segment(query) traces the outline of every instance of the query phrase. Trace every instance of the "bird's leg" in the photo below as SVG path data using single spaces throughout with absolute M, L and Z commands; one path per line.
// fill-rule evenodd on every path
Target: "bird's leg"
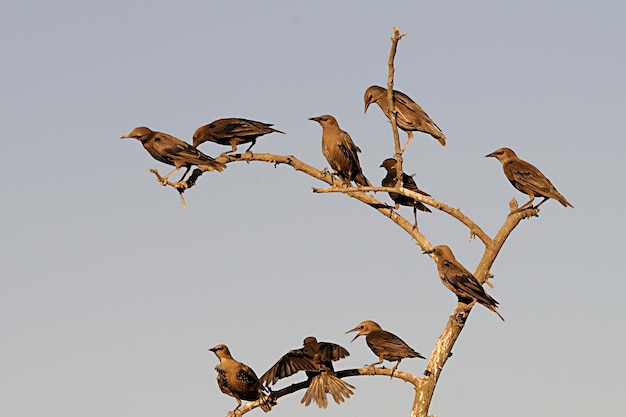
M 251 141 L 251 145 L 246 149 L 246 152 L 250 152 L 251 148 L 256 144 L 256 139 L 254 139 Z
M 415 207 L 413 207 L 414 221 L 413 230 L 417 230 L 417 225 L 418 227 L 417 220 L 417 208 Z
M 394 367 L 392 369 L 391 376 L 391 380 L 393 377 L 393 375 L 395 371 L 399 365 L 402 359 L 401 359 L 399 360 L 398 360 Z
M 183 181 L 187 174 L 189 173 L 191 166 L 187 166 L 186 169 L 186 170 L 183 175 L 178 182 L 179 182 L 179 183 Z
M 167 185 L 168 178 L 175 173 L 181 168 L 177 167 L 169 173 L 163 177 L 161 177 L 160 181 L 163 186 Z
M 539 207 L 540 206 L 546 201 L 550 198 L 547 197 L 544 197 L 544 198 L 538 205 L 534 207 L 534 209 L 538 209 Z
M 460 310 L 465 312 L 470 311 L 477 302 L 477 300 L 475 298 L 472 302 L 464 307 L 463 306 Z
M 411 131 L 407 131 L 408 139 L 404 146 L 401 149 L 400 153 L 404 153 L 404 152 L 413 139 L 413 134 Z

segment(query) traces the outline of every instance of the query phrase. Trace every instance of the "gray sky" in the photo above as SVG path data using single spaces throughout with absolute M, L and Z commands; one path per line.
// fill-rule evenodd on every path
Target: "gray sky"
M 196 127 L 222 117 L 244 117 L 272 123 L 288 134 L 262 137 L 255 151 L 292 154 L 317 167 L 328 166 L 320 151 L 321 128 L 308 117 L 331 113 L 362 149 L 361 160 L 366 176 L 376 184 L 384 175 L 379 163 L 392 153 L 391 129 L 376 106 L 363 115 L 363 92 L 370 84 L 384 84 L 393 25 L 408 33 L 400 42 L 396 64 L 396 86 L 420 103 L 448 136 L 447 148 L 420 133 L 405 154 L 405 171 L 415 173 L 419 186 L 436 198 L 461 209 L 493 236 L 507 215 L 509 199 L 527 200 L 506 182 L 499 162 L 482 156 L 505 145 L 541 169 L 576 208 L 567 210 L 554 201 L 546 202 L 538 218 L 522 222 L 506 244 L 492 270 L 496 287 L 488 291 L 500 301 L 505 323 L 481 306 L 475 309 L 443 373 L 430 411 L 440 416 L 622 415 L 624 408 L 624 282 L 620 268 L 624 247 L 622 163 L 626 148 L 622 125 L 626 87 L 624 1 L 547 1 L 332 2 L 326 1 L 210 2 L 114 1 L 100 3 L 5 0 L 0 7 L 1 86 L 3 161 L 0 269 L 0 415 L 15 417 L 50 416 L 222 416 L 237 404 L 218 390 L 213 369 L 218 360 L 207 349 L 221 342 L 229 345 L 234 356 L 262 374 L 278 357 L 310 335 L 346 346 L 352 354 L 338 368 L 358 367 L 375 359 L 361 338 L 350 345 L 346 331 L 365 319 L 374 319 L 428 357 L 455 304 L 455 297 L 440 284 L 435 267 L 406 234 L 374 210 L 342 195 L 312 195 L 309 187 L 323 185 L 284 166 L 231 164 L 223 174 L 206 175 L 186 195 L 188 210 L 182 210 L 176 191 L 161 187 L 147 170 L 153 166 L 165 174 L 170 168 L 150 158 L 138 141 L 117 139 L 136 126 L 145 125 L 189 141 Z M 361 377 L 348 380 L 358 388 L 349 402 L 323 410 L 299 405 L 302 392 L 282 399 L 271 416 L 408 415 L 414 394 L 410 386 L 394 379 Z M 461 263 L 473 270 L 483 249 L 479 241 L 468 242 L 468 231 L 442 213 L 420 215 L 420 227 L 433 244 L 450 244 Z M 421 375 L 426 361 L 404 360 L 399 369 Z M 208 142 L 201 149 L 214 156 L 226 149 Z M 399 210 L 410 219 L 410 208 Z

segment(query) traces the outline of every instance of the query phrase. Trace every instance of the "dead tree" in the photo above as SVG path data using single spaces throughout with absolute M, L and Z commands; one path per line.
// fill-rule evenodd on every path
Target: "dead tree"
M 482 257 L 473 273 L 480 284 L 489 284 L 490 269 L 507 238 L 518 224 L 524 219 L 537 216 L 540 209 L 531 207 L 522 211 L 517 211 L 518 205 L 514 198 L 510 203 L 510 213 L 496 234 L 492 238 L 478 225 L 458 209 L 424 195 L 402 188 L 402 155 L 393 96 L 394 70 L 394 60 L 398 43 L 405 34 L 400 34 L 399 29 L 395 27 L 388 64 L 387 99 L 392 110 L 390 120 L 393 134 L 399 181 L 395 187 L 362 186 L 352 187 L 343 185 L 327 170 L 320 170 L 291 155 L 281 155 L 261 153 L 230 154 L 221 156 L 215 159 L 226 164 L 238 162 L 262 162 L 276 165 L 283 164 L 329 185 L 329 187 L 311 189 L 316 193 L 342 193 L 373 208 L 389 219 L 411 236 L 425 253 L 434 247 L 415 225 L 401 215 L 392 207 L 380 201 L 371 192 L 391 192 L 409 197 L 449 215 L 467 227 L 471 239 L 476 238 L 482 242 L 485 248 Z M 342 377 L 362 375 L 384 375 L 402 379 L 415 387 L 415 396 L 410 417 L 426 417 L 440 375 L 464 326 L 471 311 L 471 307 L 461 314 L 453 313 L 447 323 L 433 349 L 423 374 L 418 376 L 397 370 L 392 374 L 392 369 L 378 368 L 362 368 L 337 371 L 337 376 Z M 184 206 L 183 192 L 194 186 L 204 171 L 197 168 L 187 180 L 177 183 L 167 182 L 168 185 L 178 190 Z M 270 394 L 272 401 L 307 387 L 308 381 L 302 381 Z M 267 397 L 260 400 L 246 403 L 237 410 L 236 414 L 243 414 L 259 406 Z M 463 310 L 467 306 L 460 301 L 455 308 L 455 312 Z M 159 173 L 155 170 L 150 170 L 160 179 Z

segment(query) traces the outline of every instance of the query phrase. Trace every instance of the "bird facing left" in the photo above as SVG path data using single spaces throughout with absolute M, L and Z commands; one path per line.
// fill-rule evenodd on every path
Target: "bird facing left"
M 142 126 L 135 128 L 127 134 L 120 138 L 133 138 L 139 140 L 148 153 L 156 160 L 175 167 L 176 168 L 161 178 L 161 184 L 166 185 L 169 177 L 177 172 L 180 168 L 185 167 L 186 171 L 178 182 L 183 181 L 192 166 L 196 165 L 205 170 L 216 170 L 220 172 L 226 168 L 226 165 L 201 152 L 189 144 L 171 135 L 160 132 L 153 131 L 147 127 Z

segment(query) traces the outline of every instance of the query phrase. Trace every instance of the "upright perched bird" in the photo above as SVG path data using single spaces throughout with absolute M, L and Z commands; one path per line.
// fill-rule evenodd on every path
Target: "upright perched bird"
M 263 396 L 262 386 L 256 374 L 251 368 L 244 364 L 235 360 L 226 345 L 220 344 L 208 350 L 215 353 L 221 363 L 216 366 L 218 386 L 223 393 L 233 397 L 237 400 L 238 406 L 234 409 L 237 410 L 242 404 L 241 400 L 252 401 L 257 400 Z M 270 411 L 272 404 L 266 402 L 260 405 L 264 412 Z
M 397 126 L 408 134 L 408 140 L 401 150 L 403 153 L 413 139 L 413 131 L 419 131 L 430 134 L 434 138 L 439 141 L 442 146 L 446 146 L 446 138 L 442 131 L 421 107 L 409 97 L 400 91 L 393 90 L 394 102 L 397 113 Z M 365 105 L 364 112 L 366 112 L 370 104 L 375 103 L 379 106 L 385 115 L 391 120 L 391 114 L 388 103 L 387 96 L 387 89 L 376 85 L 370 87 L 365 91 L 364 100 Z
M 153 131 L 146 127 L 136 127 L 130 132 L 120 138 L 134 138 L 139 140 L 143 146 L 153 158 L 159 161 L 176 167 L 176 168 L 161 179 L 162 184 L 165 185 L 169 177 L 178 171 L 181 167 L 185 167 L 186 171 L 179 181 L 183 180 L 189 171 L 192 165 L 197 165 L 208 170 L 216 170 L 220 172 L 227 168 L 224 164 L 216 161 L 211 157 L 202 153 L 187 143 L 168 134 Z
M 371 184 L 363 174 L 359 161 L 358 154 L 361 150 L 356 146 L 347 132 L 341 130 L 335 118 L 330 115 L 321 115 L 323 116 L 313 117 L 308 120 L 317 121 L 322 127 L 323 131 L 322 136 L 322 152 L 330 165 L 337 175 L 344 180 L 344 183 L 349 184 L 351 180 L 362 186 L 370 186 Z
M 400 205 L 408 206 L 413 208 L 415 227 L 417 226 L 417 216 L 416 211 L 418 210 L 426 212 L 431 212 L 431 210 L 422 203 L 418 201 L 400 194 L 389 192 L 389 195 L 395 203 L 395 209 L 397 210 Z M 393 158 L 386 158 L 380 166 L 386 169 L 387 173 L 382 182 L 382 187 L 395 187 L 397 182 L 396 177 L 396 167 L 397 161 Z M 402 187 L 412 191 L 427 196 L 431 196 L 418 188 L 416 183 L 412 177 L 403 172 L 402 175 Z
M 326 393 L 330 393 L 337 404 L 339 404 L 352 395 L 355 387 L 339 378 L 335 374 L 332 362 L 349 356 L 349 352 L 340 345 L 328 342 L 318 342 L 315 337 L 310 336 L 304 339 L 302 348 L 291 350 L 281 357 L 265 374 L 261 376 L 260 381 L 268 386 L 276 383 L 278 379 L 289 377 L 299 371 L 305 371 L 310 380 L 309 385 L 301 401 L 307 407 L 312 401 L 317 403 L 320 408 L 326 408 L 328 404 Z
M 505 176 L 516 189 L 529 196 L 530 200 L 516 211 L 520 211 L 532 206 L 535 197 L 543 197 L 543 200 L 534 208 L 538 208 L 542 204 L 550 198 L 555 199 L 561 203 L 564 207 L 573 207 L 557 190 L 550 181 L 550 180 L 543 175 L 541 171 L 531 164 L 517 157 L 514 151 L 508 148 L 501 148 L 485 156 L 497 158 L 502 164 Z
M 409 346 L 397 336 L 390 332 L 384 330 L 374 321 L 367 320 L 362 322 L 354 328 L 345 333 L 358 332 L 351 342 L 360 336 L 365 336 L 367 345 L 378 357 L 379 361 L 366 366 L 371 367 L 382 363 L 384 359 L 391 362 L 398 361 L 392 369 L 392 375 L 399 365 L 402 359 L 415 357 L 425 359 L 422 355 Z
M 198 128 L 193 135 L 193 146 L 196 147 L 207 140 L 222 145 L 230 145 L 232 150 L 224 152 L 219 156 L 236 152 L 238 144 L 252 143 L 246 150 L 247 153 L 256 143 L 256 139 L 263 135 L 274 132 L 284 134 L 284 132 L 272 128 L 273 125 L 257 121 L 239 118 L 227 118 L 216 120 L 208 124 Z
M 498 315 L 504 322 L 504 319 L 497 309 L 499 303 L 485 291 L 483 287 L 473 275 L 462 265 L 456 260 L 450 248 L 445 245 L 438 245 L 431 250 L 423 253 L 435 255 L 439 275 L 442 282 L 450 291 L 457 295 L 459 301 L 468 304 L 462 311 L 466 311 L 472 308 L 476 302 L 481 304 Z

